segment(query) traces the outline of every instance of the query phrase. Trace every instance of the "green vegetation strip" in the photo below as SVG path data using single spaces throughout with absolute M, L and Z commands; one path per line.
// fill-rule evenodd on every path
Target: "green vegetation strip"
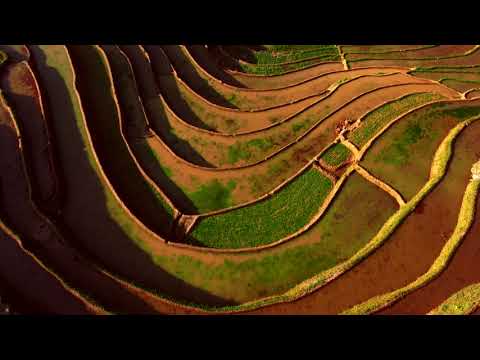
M 238 248 L 251 247 L 269 244 L 297 231 L 306 225 L 322 205 L 325 199 L 331 190 L 333 185 L 330 180 L 314 169 L 310 169 L 269 199 L 250 206 L 243 207 L 223 214 L 206 218 L 200 221 L 195 227 L 190 235 L 190 242 L 193 238 L 196 243 L 200 243 L 205 246 L 216 248 Z
M 289 52 L 283 52 L 279 54 L 275 54 L 275 52 L 269 51 L 262 51 L 254 52 L 255 58 L 257 62 L 256 65 L 272 65 L 282 63 L 304 60 L 311 58 L 317 57 L 328 58 L 334 60 L 338 60 L 339 56 L 338 50 L 335 45 L 320 45 L 313 49 L 297 50 L 293 50 Z
M 480 283 L 477 283 L 464 288 L 457 292 L 451 296 L 439 306 L 429 312 L 427 315 L 466 315 L 472 313 L 480 304 Z
M 350 158 L 353 154 L 343 143 L 338 143 L 333 145 L 325 151 L 321 158 L 328 166 L 336 167 L 342 164 Z
M 283 74 L 283 73 L 301 69 L 309 66 L 314 64 L 314 62 L 310 60 L 306 60 L 308 61 L 304 61 L 296 63 L 283 65 L 274 65 L 276 64 L 268 65 L 252 65 L 248 64 L 240 63 L 241 70 L 246 73 L 250 74 L 270 76 Z M 322 58 L 323 61 L 330 61 L 328 56 L 324 59 Z
M 343 312 L 344 315 L 358 315 L 369 314 L 385 307 L 395 301 L 406 296 L 410 293 L 425 285 L 439 275 L 447 266 L 450 259 L 473 223 L 474 219 L 477 194 L 480 187 L 480 181 L 471 181 L 466 188 L 458 218 L 458 221 L 455 230 L 432 265 L 429 270 L 417 279 L 406 286 L 386 294 L 374 297 Z
M 348 139 L 359 148 L 363 147 L 366 143 L 386 125 L 391 121 L 402 114 L 414 108 L 427 103 L 430 102 L 444 99 L 444 96 L 432 93 L 420 93 L 418 94 L 411 94 L 394 101 L 388 103 L 380 107 L 375 109 L 364 118 L 359 128 L 356 129 L 348 135 Z

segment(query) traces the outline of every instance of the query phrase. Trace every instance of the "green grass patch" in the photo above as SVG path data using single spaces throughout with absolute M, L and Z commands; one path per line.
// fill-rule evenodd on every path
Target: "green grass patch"
M 314 64 L 314 62 L 310 60 L 300 62 L 291 64 L 281 65 L 272 64 L 270 65 L 261 65 L 239 64 L 243 72 L 251 74 L 262 75 L 269 76 L 280 75 L 284 73 L 305 68 L 310 66 Z M 321 58 L 322 61 L 333 61 L 337 59 L 329 55 Z
M 266 152 L 272 148 L 274 144 L 272 140 L 270 138 L 266 139 L 254 139 L 244 143 L 238 142 L 228 147 L 227 158 L 227 163 L 234 164 L 241 160 L 247 161 L 252 158 L 254 151 Z
M 188 194 L 189 197 L 192 201 L 199 212 L 203 213 L 229 207 L 234 205 L 231 198 L 231 194 L 236 186 L 236 181 L 231 180 L 225 185 L 216 179 L 202 185 L 201 184 L 197 190 Z
M 288 51 L 282 51 L 281 53 L 277 53 L 274 51 L 259 51 L 254 53 L 256 60 L 256 65 L 270 65 L 289 62 L 298 61 L 311 58 L 318 57 L 325 57 L 338 59 L 339 55 L 337 47 L 334 45 L 319 45 L 314 48 L 299 50 L 299 49 Z
M 190 236 L 196 241 L 208 247 L 221 248 L 238 248 L 258 246 L 268 244 L 278 240 L 298 230 L 308 223 L 321 206 L 332 187 L 331 181 L 315 169 L 311 169 L 300 176 L 275 195 L 268 199 L 250 206 L 243 207 L 223 214 L 206 218 L 197 224 Z
M 391 121 L 406 112 L 421 105 L 432 101 L 444 99 L 444 97 L 438 94 L 428 93 L 422 93 L 418 94 L 412 94 L 386 104 L 380 107 L 375 109 L 364 118 L 360 127 L 356 129 L 348 135 L 348 139 L 359 148 L 363 147 L 366 143 L 386 125 Z
M 338 166 L 342 164 L 346 161 L 352 156 L 352 152 L 342 143 L 337 143 L 328 148 L 322 155 L 321 158 L 326 164 L 334 167 Z

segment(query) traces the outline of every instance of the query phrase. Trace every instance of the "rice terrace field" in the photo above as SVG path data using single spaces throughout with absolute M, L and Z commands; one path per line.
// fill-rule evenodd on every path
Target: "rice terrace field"
M 480 45 L 0 45 L 0 314 L 178 314 L 201 315 L 244 314 L 381 315 L 466 315 L 480 312 Z

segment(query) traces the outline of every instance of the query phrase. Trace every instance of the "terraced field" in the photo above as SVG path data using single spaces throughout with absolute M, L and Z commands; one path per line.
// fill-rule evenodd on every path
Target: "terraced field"
M 474 45 L 0 45 L 0 313 L 13 314 L 452 314 L 478 314 L 480 303 L 478 240 L 480 236 L 480 46 Z

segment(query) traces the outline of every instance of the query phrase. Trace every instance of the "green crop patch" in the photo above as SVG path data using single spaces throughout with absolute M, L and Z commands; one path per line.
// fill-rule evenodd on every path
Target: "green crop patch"
M 422 105 L 426 103 L 439 100 L 444 99 L 443 95 L 428 93 L 421 93 L 419 94 L 412 94 L 401 98 L 401 99 L 390 102 L 370 112 L 363 120 L 360 127 L 348 134 L 348 139 L 359 148 L 363 146 L 386 125 L 391 121 L 400 116 L 404 113 L 414 108 Z
M 237 209 L 218 215 L 205 218 L 198 223 L 190 235 L 192 242 L 201 244 L 208 247 L 221 248 L 237 248 L 250 247 L 269 244 L 297 231 L 307 224 L 319 209 L 332 188 L 332 182 L 315 169 L 310 169 L 292 182 L 272 197 L 258 203 Z M 303 204 L 300 207 L 293 204 Z
M 225 185 L 216 179 L 208 183 L 200 185 L 196 191 L 189 193 L 189 197 L 192 201 L 199 212 L 207 212 L 229 207 L 235 205 L 232 203 L 231 194 L 236 186 L 236 181 L 231 180 Z
M 270 65 L 298 61 L 313 58 L 319 57 L 332 59 L 334 60 L 338 60 L 339 56 L 338 50 L 336 46 L 332 45 L 320 45 L 313 48 L 294 51 L 283 51 L 279 53 L 276 51 L 260 51 L 254 53 L 257 65 Z
M 261 152 L 265 152 L 271 149 L 274 145 L 271 139 L 254 139 L 244 143 L 238 142 L 228 147 L 227 159 L 227 163 L 234 164 L 241 160 L 245 160 L 247 161 L 251 159 L 254 152 L 257 150 Z
M 344 163 L 352 157 L 352 153 L 345 145 L 341 143 L 337 143 L 328 148 L 321 156 L 321 160 L 325 162 L 328 166 L 336 167 Z

